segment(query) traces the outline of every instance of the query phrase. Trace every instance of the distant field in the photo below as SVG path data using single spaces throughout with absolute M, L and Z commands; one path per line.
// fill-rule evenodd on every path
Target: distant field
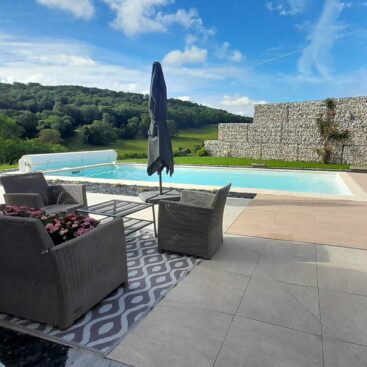
M 147 138 L 118 140 L 110 145 L 97 147 L 92 145 L 83 144 L 80 136 L 76 135 L 67 143 L 67 147 L 70 151 L 89 150 L 113 149 L 121 156 L 132 153 L 147 153 Z M 172 139 L 173 147 L 174 150 L 180 147 L 192 150 L 194 149 L 195 145 L 200 145 L 206 140 L 216 140 L 218 135 L 218 130 L 217 125 L 213 126 L 208 126 L 198 129 L 187 129 L 179 131 L 179 136 Z

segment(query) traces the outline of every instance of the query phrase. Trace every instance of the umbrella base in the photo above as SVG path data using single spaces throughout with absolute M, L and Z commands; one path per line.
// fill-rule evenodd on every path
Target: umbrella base
M 163 190 L 163 194 L 161 196 L 158 189 L 155 191 L 144 191 L 140 193 L 139 192 L 139 197 L 142 201 L 146 203 L 157 204 L 162 200 L 180 201 L 181 197 L 181 193 L 175 190 Z

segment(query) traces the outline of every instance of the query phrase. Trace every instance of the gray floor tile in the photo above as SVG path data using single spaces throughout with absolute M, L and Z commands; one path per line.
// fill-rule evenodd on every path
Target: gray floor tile
M 266 240 L 265 248 L 258 265 L 256 269 L 257 274 L 263 273 L 269 277 L 281 282 L 317 287 L 317 278 L 315 252 L 315 247 L 311 244 L 304 244 L 293 242 L 289 242 L 274 240 Z
M 197 306 L 234 315 L 240 303 L 246 288 L 249 281 L 249 277 L 239 274 L 218 270 L 214 270 L 203 267 L 200 264 L 166 296 L 166 302 L 176 305 L 188 305 Z
M 324 359 L 325 367 L 367 367 L 367 347 L 366 347 L 326 338 L 324 338 L 323 343 Z
M 334 246 L 316 245 L 316 258 L 318 263 L 339 263 L 337 262 L 356 264 L 363 265 L 367 265 L 367 250 L 356 249 Z
M 138 367 L 209 367 L 213 366 L 216 357 L 232 320 L 232 316 L 217 312 L 193 307 L 182 307 L 176 306 L 172 307 L 164 303 L 158 307 L 134 330 L 128 336 L 108 357 Z
M 312 333 L 317 335 L 321 335 L 321 330 L 318 292 L 317 288 L 308 287 L 278 282 L 270 279 L 255 276 L 251 280 L 238 310 L 237 314 L 248 318 L 262 321 L 290 328 Z
M 322 367 L 323 363 L 322 354 L 321 338 L 320 337 L 305 333 L 238 317 L 235 317 L 220 353 L 214 367 L 268 367 L 272 366 L 293 367 Z
M 258 262 L 264 247 L 265 239 L 246 237 L 225 236 L 223 244 L 211 260 L 203 261 L 201 265 L 202 266 L 215 270 L 223 270 L 244 275 L 251 276 Z
M 367 346 L 367 297 L 331 291 L 320 290 L 320 303 L 322 326 L 322 331 L 324 336 L 348 342 L 360 344 Z
M 361 295 L 367 295 L 367 264 L 366 257 L 367 251 L 342 248 L 327 246 L 316 246 L 316 251 L 318 266 L 318 280 L 319 288 L 322 289 L 332 290 Z

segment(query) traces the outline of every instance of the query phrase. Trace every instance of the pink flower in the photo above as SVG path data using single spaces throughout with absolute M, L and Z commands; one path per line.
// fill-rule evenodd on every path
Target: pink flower
M 60 233 L 61 237 L 62 236 L 69 232 L 70 231 L 66 228 L 61 228 Z

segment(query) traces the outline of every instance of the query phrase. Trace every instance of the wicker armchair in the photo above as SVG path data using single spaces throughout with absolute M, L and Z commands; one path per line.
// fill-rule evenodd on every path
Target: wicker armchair
M 55 246 L 43 225 L 38 219 L 2 216 L 0 220 L 0 295 L 0 312 L 57 326 L 62 329 L 68 328 L 77 319 L 120 285 L 127 284 L 127 265 L 124 241 L 123 219 L 116 219 L 101 225 L 84 235 Z
M 49 186 L 46 181 L 43 174 L 38 173 L 31 173 L 7 176 L 0 178 L 5 191 L 4 198 L 6 204 L 11 205 L 24 205 L 29 207 L 42 208 L 49 214 L 60 212 L 67 212 L 87 205 L 86 191 L 84 185 L 76 184 L 66 184 Z
M 158 249 L 182 253 L 210 259 L 218 249 L 223 241 L 223 215 L 226 199 L 230 189 L 231 184 L 219 189 L 216 194 L 204 193 L 196 192 L 187 190 L 182 192 L 181 202 L 161 201 L 159 205 L 158 238 Z

